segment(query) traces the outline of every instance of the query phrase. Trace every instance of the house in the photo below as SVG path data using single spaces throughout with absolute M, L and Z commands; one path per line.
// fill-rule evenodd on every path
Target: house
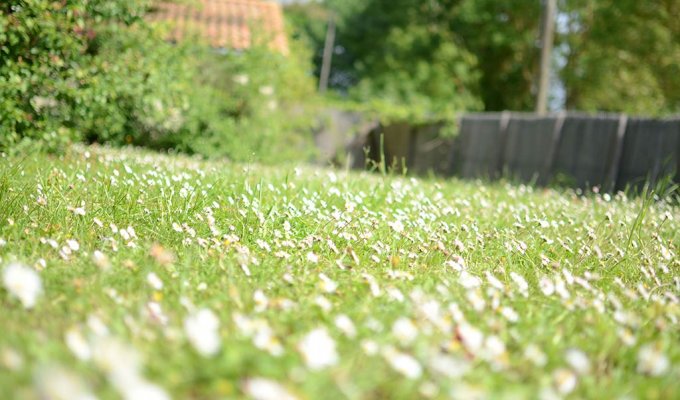
M 288 45 L 283 22 L 283 12 L 280 4 L 271 1 L 257 0 L 184 0 L 180 2 L 160 1 L 154 5 L 149 15 L 149 21 L 154 22 L 168 23 L 169 27 L 168 39 L 177 42 L 189 36 L 196 34 L 207 41 L 210 46 L 221 51 L 240 51 L 245 50 L 259 43 L 267 45 L 271 49 L 283 54 L 288 54 Z

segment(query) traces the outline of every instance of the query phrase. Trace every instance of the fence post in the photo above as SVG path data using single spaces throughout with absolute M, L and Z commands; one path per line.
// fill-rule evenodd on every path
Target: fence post
M 418 152 L 418 143 L 417 138 L 419 127 L 409 124 L 409 140 L 407 156 L 406 163 L 406 167 L 410 170 L 414 168 L 416 164 L 416 159 Z
M 627 115 L 621 114 L 619 117 L 617 132 L 615 139 L 614 146 L 605 182 L 604 189 L 611 194 L 613 192 L 617 182 L 618 173 L 620 166 L 623 148 L 624 140 L 628 119 Z
M 550 146 L 548 149 L 546 160 L 543 170 L 540 174 L 540 185 L 547 185 L 552 177 L 555 155 L 556 155 L 559 144 L 566 115 L 566 112 L 558 112 L 552 132 L 552 138 Z
M 503 172 L 504 162 L 504 156 L 505 150 L 507 143 L 507 130 L 510 120 L 512 116 L 511 112 L 507 111 L 503 111 L 501 114 L 499 124 L 499 151 L 494 170 L 497 171 L 499 175 L 498 177 L 502 176 Z

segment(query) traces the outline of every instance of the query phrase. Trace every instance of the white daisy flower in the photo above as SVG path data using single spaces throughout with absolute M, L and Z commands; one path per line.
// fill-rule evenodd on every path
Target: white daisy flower
M 106 374 L 112 385 L 119 389 L 133 386 L 139 381 L 142 364 L 140 355 L 134 348 L 118 339 L 108 336 L 96 337 L 92 344 L 92 359 L 94 363 L 100 370 Z
M 99 268 L 103 270 L 107 270 L 111 268 L 111 263 L 106 255 L 102 252 L 98 250 L 95 250 L 92 255 L 92 260 L 95 265 Z
M 565 395 L 571 393 L 575 389 L 578 382 L 577 376 L 569 369 L 562 368 L 557 370 L 553 374 L 553 381 L 556 389 L 560 394 Z
M 285 352 L 280 342 L 276 337 L 270 326 L 264 321 L 258 321 L 254 325 L 255 331 L 253 337 L 253 343 L 256 348 L 269 352 L 272 355 L 276 357 L 280 356 Z
M 319 275 L 320 281 L 321 279 L 320 286 L 321 290 L 327 293 L 334 293 L 338 287 L 337 283 L 332 280 L 326 275 L 324 273 L 320 273 Z
M 298 349 L 301 353 L 308 368 L 312 370 L 320 370 L 334 365 L 338 363 L 339 359 L 336 349 L 336 344 L 325 328 L 317 328 L 307 334 L 298 344 Z
M 576 349 L 568 349 L 565 355 L 565 358 L 567 362 L 577 374 L 584 376 L 590 372 L 590 362 L 588 358 L 585 353 L 580 350 Z
M 410 344 L 417 338 L 418 334 L 418 329 L 415 325 L 411 320 L 407 318 L 401 317 L 395 321 L 392 327 L 392 335 L 398 340 L 401 345 L 406 346 Z
M 469 363 L 463 359 L 444 354 L 438 354 L 428 360 L 428 365 L 431 370 L 449 379 L 456 379 L 465 375 L 471 368 Z
M 456 331 L 460 339 L 464 346 L 470 353 L 475 354 L 481 349 L 483 343 L 484 337 L 483 333 L 474 327 L 468 324 L 464 323 L 457 326 Z
M 670 363 L 666 355 L 662 353 L 657 345 L 652 344 L 648 344 L 641 347 L 638 353 L 638 360 L 637 369 L 638 373 L 654 376 L 660 376 L 665 374 L 668 370 L 670 366 Z
M 422 366 L 414 357 L 406 353 L 400 352 L 392 348 L 387 348 L 383 353 L 383 355 L 389 364 L 393 369 L 409 379 L 418 379 L 422 374 Z
M 518 288 L 520 292 L 524 297 L 528 297 L 528 291 L 529 287 L 527 282 L 526 281 L 523 276 L 520 275 L 513 271 L 513 272 L 510 273 L 510 276 Z
M 531 362 L 537 367 L 544 367 L 547 363 L 547 356 L 537 345 L 533 344 L 529 344 L 525 349 L 524 354 L 524 358 Z
M 459 278 L 459 282 L 464 288 L 469 289 L 474 289 L 481 286 L 481 280 L 477 277 L 471 274 L 464 270 L 460 274 Z
M 485 309 L 486 303 L 484 299 L 481 295 L 477 290 L 469 290 L 466 295 L 467 300 L 475 311 L 481 312 Z
M 158 291 L 162 290 L 163 286 L 163 281 L 159 278 L 157 274 L 153 272 L 151 272 L 147 274 L 147 282 L 154 290 L 158 290 Z
M 254 311 L 258 313 L 263 311 L 266 310 L 269 305 L 269 300 L 268 298 L 261 289 L 257 289 L 253 294 L 253 299 L 255 303 Z
M 219 334 L 219 320 L 215 314 L 209 309 L 204 308 L 197 311 L 185 319 L 184 324 L 184 329 L 189 341 L 199 354 L 205 357 L 213 356 L 219 352 L 221 346 L 221 342 Z
M 545 276 L 540 279 L 539 284 L 540 289 L 542 293 L 546 296 L 548 296 L 552 295 L 555 291 L 555 286 L 551 279 Z
M 393 222 L 388 222 L 388 226 L 389 226 L 397 233 L 402 233 L 404 230 L 404 226 L 402 222 L 398 220 L 397 220 Z
M 157 323 L 164 326 L 168 324 L 168 317 L 163 313 L 161 305 L 157 302 L 151 301 L 146 304 L 145 308 L 146 314 L 150 321 Z
M 66 243 L 69 249 L 74 252 L 78 251 L 80 248 L 79 242 L 73 239 L 70 239 L 66 241 Z
M 356 328 L 352 320 L 345 314 L 337 315 L 334 321 L 335 326 L 349 338 L 351 339 L 355 338 L 357 333 Z
M 491 286 L 499 290 L 500 291 L 504 291 L 505 287 L 502 282 L 501 282 L 492 274 L 488 271 L 487 270 L 485 274 L 487 278 L 487 280 Z
M 379 350 L 379 346 L 375 341 L 367 339 L 361 341 L 360 345 L 365 354 L 369 356 L 373 356 L 377 354 Z
M 394 300 L 398 302 L 402 302 L 406 299 L 405 298 L 403 294 L 398 288 L 392 287 L 387 287 L 386 291 L 390 299 Z
M 274 91 L 274 89 L 271 85 L 267 85 L 259 88 L 259 93 L 265 96 L 269 96 L 273 95 Z
M 264 378 L 252 378 L 247 380 L 243 386 L 243 391 L 254 400 L 297 400 L 296 396 L 292 394 L 284 387 L 280 384 L 272 380 Z
M 325 297 L 321 295 L 319 295 L 315 297 L 314 302 L 316 305 L 320 307 L 323 311 L 327 313 L 331 311 L 332 307 L 332 303 Z
M 65 334 L 65 341 L 68 347 L 71 351 L 79 360 L 84 361 L 91 359 L 92 355 L 92 351 L 89 343 L 82 334 L 80 330 L 76 328 L 70 328 Z
M 123 396 L 124 400 L 170 400 L 170 397 L 164 389 L 157 385 L 148 381 L 142 377 L 138 377 L 138 379 L 131 384 L 124 387 L 119 387 L 119 390 Z
M 21 369 L 24 365 L 24 360 L 21 354 L 14 349 L 5 347 L 0 350 L 0 366 L 4 367 L 11 371 L 17 371 Z
M 42 292 L 42 283 L 39 275 L 35 270 L 20 263 L 11 263 L 3 270 L 3 282 L 5 287 L 10 294 L 18 299 L 26 309 L 30 309 L 34 307 L 38 298 Z
M 95 335 L 103 337 L 108 335 L 109 330 L 105 323 L 96 315 L 90 315 L 87 320 L 87 326 Z
M 97 398 L 90 390 L 84 382 L 81 377 L 70 371 L 58 366 L 46 366 L 38 369 L 35 378 L 36 388 L 40 399 L 61 400 L 96 400 Z
M 381 290 L 379 285 L 376 279 L 371 275 L 367 273 L 362 273 L 362 277 L 366 280 L 369 285 L 370 290 L 373 297 L 379 297 L 381 294 Z
M 249 76 L 245 74 L 236 74 L 238 75 L 234 75 L 233 80 L 236 83 L 240 85 L 244 85 L 248 84 L 249 80 Z
M 439 388 L 434 382 L 428 381 L 424 381 L 419 387 L 419 393 L 425 398 L 434 398 L 439 392 Z
M 315 264 L 318 263 L 319 259 L 319 256 L 316 254 L 312 252 L 308 252 L 306 256 L 307 261 L 308 261 Z
M 513 323 L 518 322 L 519 318 L 519 315 L 513 308 L 505 306 L 501 308 L 501 313 L 508 321 Z

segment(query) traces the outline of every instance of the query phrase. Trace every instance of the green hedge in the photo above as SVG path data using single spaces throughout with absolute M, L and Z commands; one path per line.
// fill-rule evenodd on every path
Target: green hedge
M 163 26 L 150 26 L 143 18 L 149 1 L 131 0 L 10 0 L 0 6 L 0 150 L 21 151 L 27 146 L 37 146 L 49 151 L 58 151 L 72 141 L 138 145 L 242 160 L 275 161 L 292 157 L 301 150 L 310 148 L 305 128 L 309 120 L 304 113 L 291 113 L 292 104 L 313 95 L 313 82 L 304 61 L 309 56 L 294 43 L 291 57 L 274 54 L 265 49 L 255 48 L 245 53 L 217 54 L 207 46 L 193 40 L 185 44 L 173 45 L 163 40 Z

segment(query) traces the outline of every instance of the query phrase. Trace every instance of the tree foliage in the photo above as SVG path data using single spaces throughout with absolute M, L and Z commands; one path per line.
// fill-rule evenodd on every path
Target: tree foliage
M 435 117 L 466 109 L 478 109 L 481 105 L 477 93 L 478 76 L 475 70 L 477 59 L 462 46 L 459 39 L 448 27 L 446 14 L 455 1 L 425 2 L 414 0 L 375 0 L 368 3 L 362 11 L 345 23 L 350 29 L 344 30 L 341 39 L 346 49 L 345 55 L 351 59 L 358 85 L 351 93 L 360 99 L 377 98 L 381 101 L 393 104 L 403 104 L 427 117 Z
M 540 50 L 539 41 L 542 18 L 542 3 L 534 0 L 497 1 L 493 0 L 376 0 L 356 1 L 326 0 L 324 6 L 338 17 L 338 35 L 331 82 L 339 92 L 348 92 L 364 102 L 388 102 L 421 111 L 441 111 L 448 107 L 459 110 L 482 109 L 487 110 L 534 110 Z M 676 0 L 637 1 L 631 0 L 560 0 L 558 4 L 556 51 L 553 77 L 559 78 L 565 92 L 563 96 L 568 109 L 618 111 L 647 114 L 672 113 L 680 109 L 680 3 Z M 327 14 L 319 13 L 320 5 L 296 5 L 294 24 L 315 46 L 317 56 L 315 62 L 320 65 Z M 316 9 L 304 17 L 304 10 Z
M 649 114 L 680 112 L 680 3 L 676 0 L 638 1 L 626 0 L 564 0 L 559 4 L 564 16 L 563 27 L 559 40 L 565 52 L 566 64 L 559 73 L 566 89 L 566 106 L 571 109 L 620 111 L 632 113 Z
M 539 49 L 537 45 L 541 15 L 540 1 L 530 0 L 498 1 L 494 0 L 466 0 L 459 3 L 459 7 L 451 11 L 448 19 L 450 28 L 458 37 L 468 51 L 478 59 L 476 67 L 480 73 L 479 92 L 485 111 L 511 110 L 533 110 L 535 103 L 534 83 L 538 75 Z
M 331 1 L 325 4 L 339 19 L 337 45 L 331 80 L 336 89 L 349 92 L 356 98 L 366 101 L 388 102 L 417 110 L 416 115 L 431 114 L 438 115 L 465 110 L 530 109 L 533 104 L 532 84 L 537 64 L 536 38 L 540 16 L 540 4 L 530 0 L 521 0 L 510 3 L 487 0 L 433 0 L 429 1 L 407 0 L 372 0 L 364 2 Z M 301 22 L 302 9 L 318 9 L 319 5 L 296 5 L 293 10 L 296 17 L 292 22 L 298 26 L 316 46 L 319 56 L 323 45 L 323 30 L 318 28 L 326 25 L 319 12 L 309 13 L 306 21 Z M 314 61 L 320 63 L 320 56 Z

